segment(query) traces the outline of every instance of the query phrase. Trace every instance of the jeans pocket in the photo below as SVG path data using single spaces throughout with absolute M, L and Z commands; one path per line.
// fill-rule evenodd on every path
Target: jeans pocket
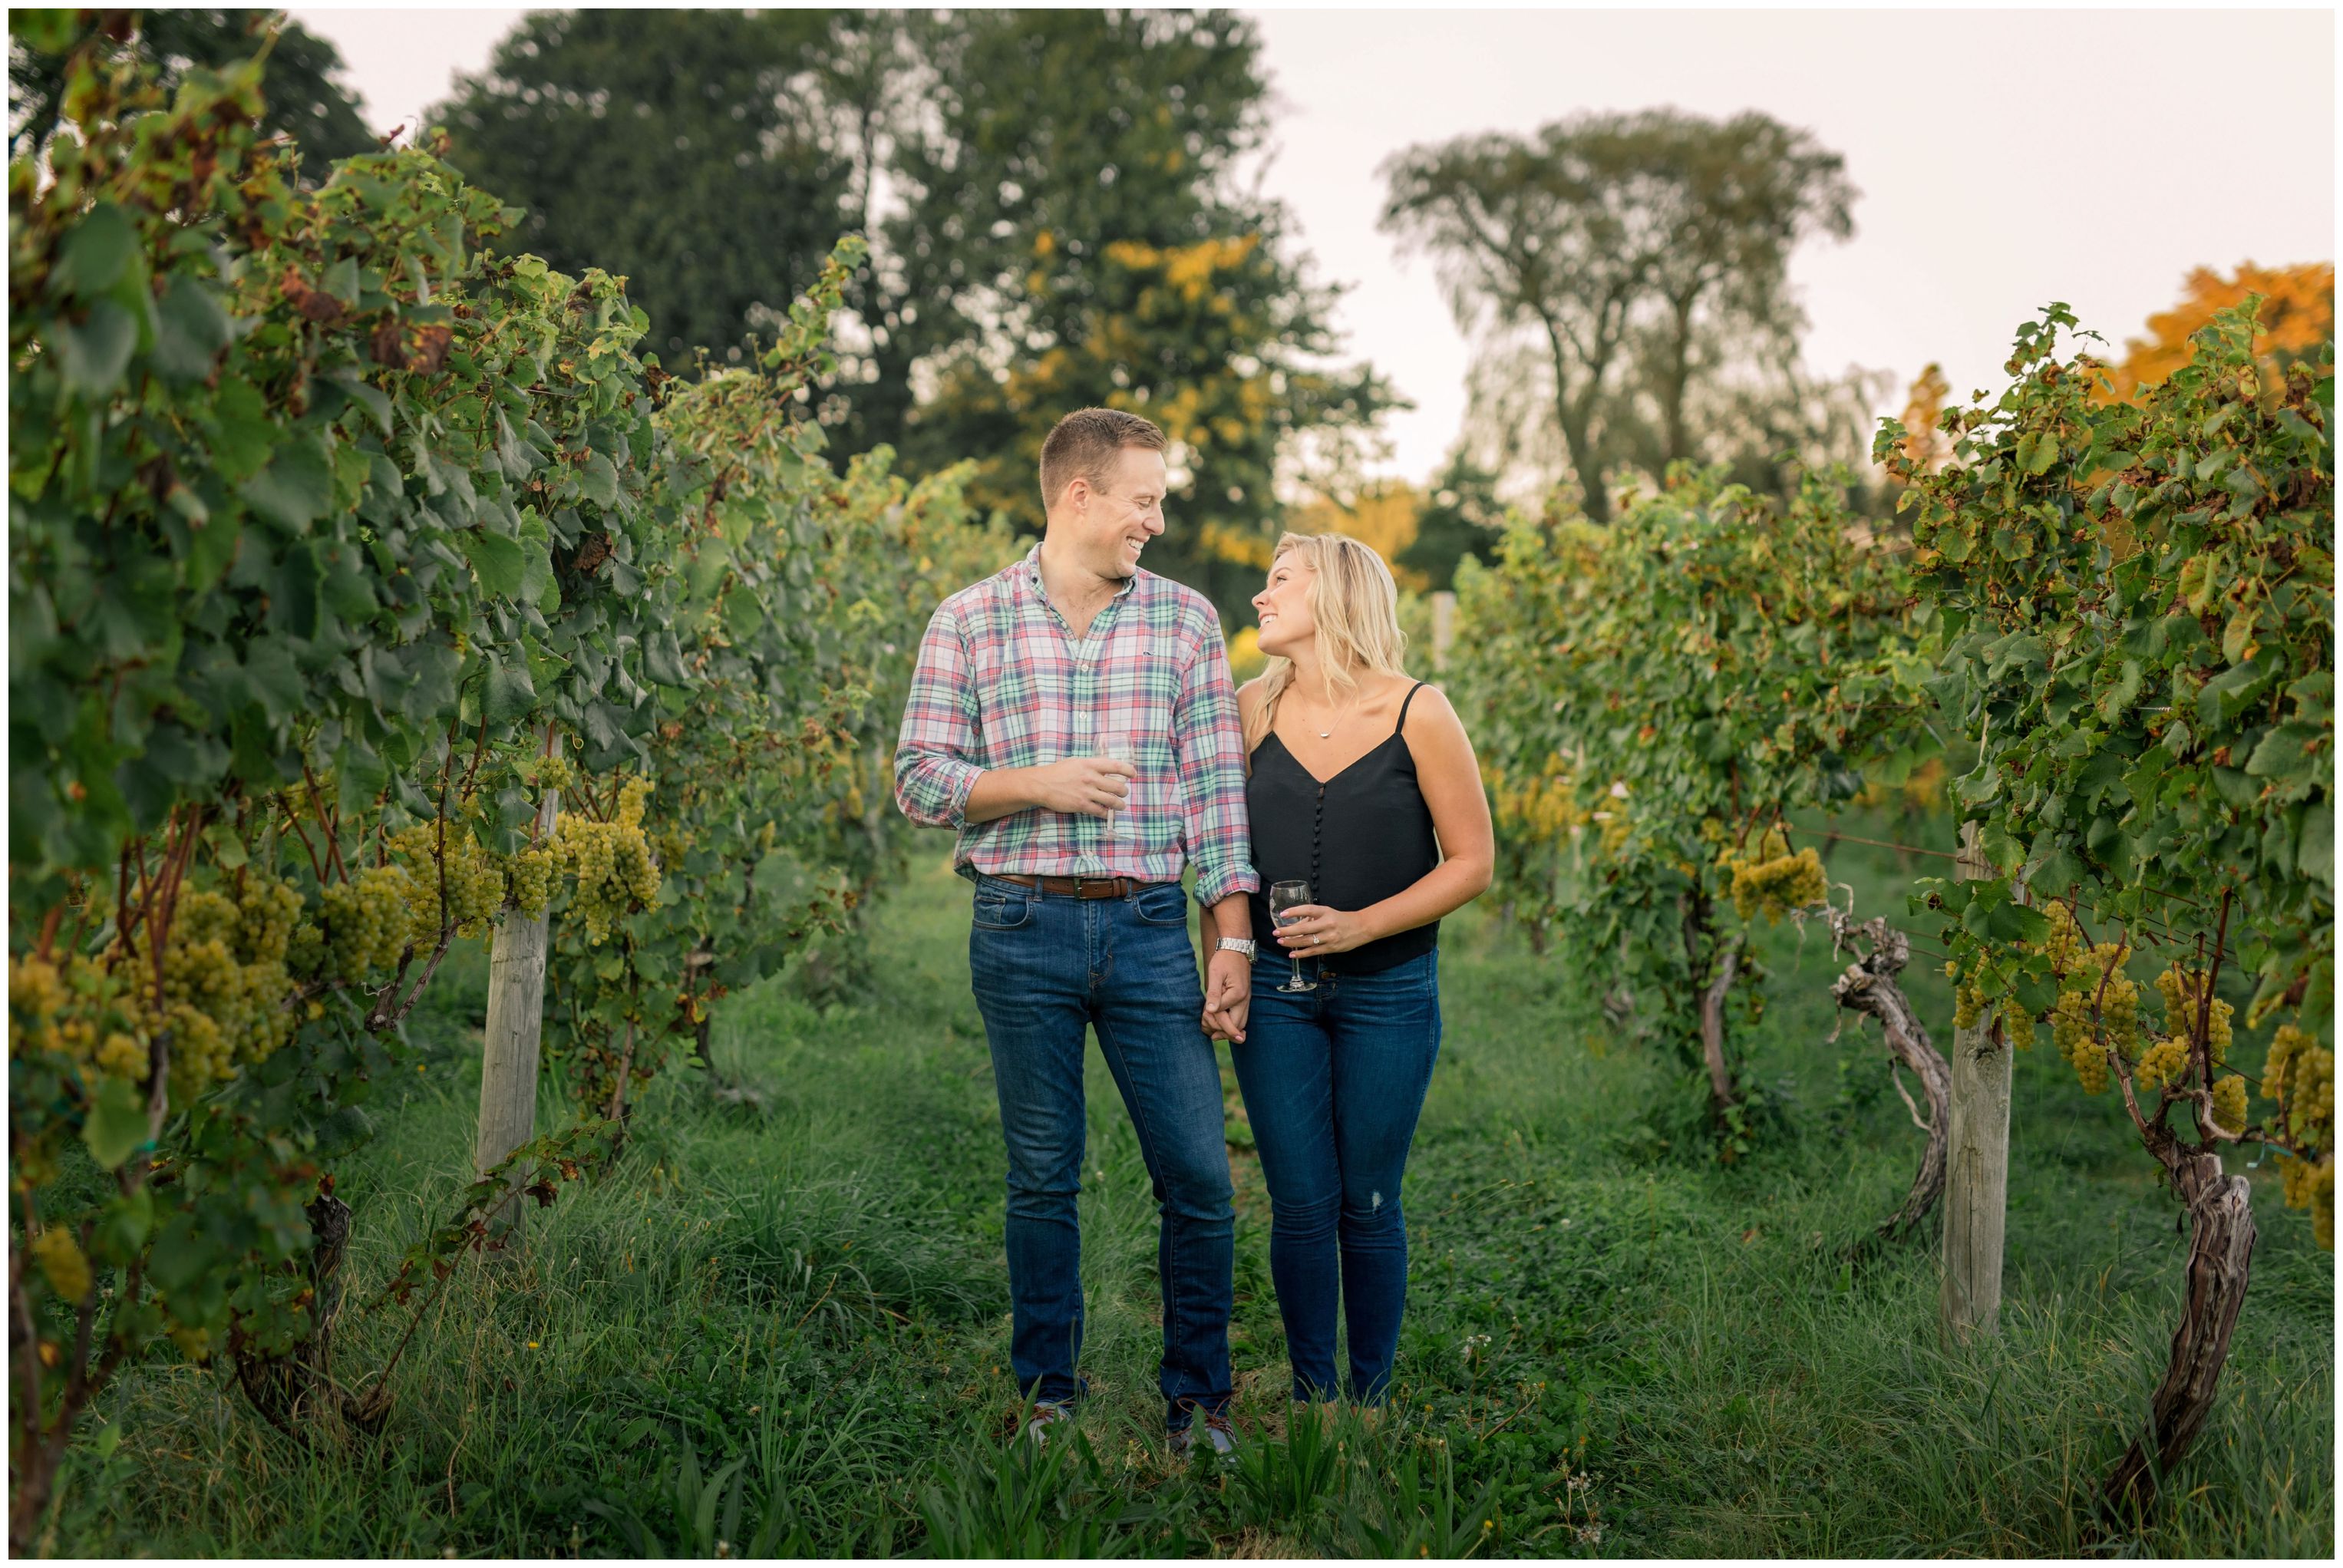
M 977 930 L 993 931 L 1014 930 L 1029 924 L 1032 917 L 1035 895 L 1016 886 L 989 883 L 977 888 L 972 907 L 972 923 Z
M 1134 893 L 1130 900 L 1134 913 L 1144 924 L 1185 927 L 1188 920 L 1187 898 L 1183 889 L 1176 883 L 1152 886 Z

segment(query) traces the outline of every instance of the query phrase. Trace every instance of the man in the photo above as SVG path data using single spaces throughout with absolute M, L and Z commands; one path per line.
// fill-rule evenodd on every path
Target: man
M 1022 561 L 944 601 L 923 637 L 896 753 L 897 804 L 915 822 L 957 828 L 956 869 L 974 881 L 971 984 L 987 1028 L 1008 1155 L 1006 1246 L 1013 1309 L 1011 1366 L 1034 1411 L 1028 1432 L 1040 1442 L 1073 1415 L 1082 1323 L 1077 1202 L 1084 1146 L 1084 1030 L 1091 1027 L 1136 1128 L 1159 1207 L 1163 1341 L 1160 1381 L 1175 1452 L 1231 1452 L 1228 1323 L 1232 1300 L 1232 1206 L 1218 1065 L 1204 1028 L 1241 1039 L 1250 998 L 1250 862 L 1241 729 L 1217 616 L 1207 598 L 1137 566 L 1145 546 L 1164 530 L 1165 436 L 1147 419 L 1093 407 L 1066 416 L 1045 440 L 1039 467 L 1047 519 L 1044 539 Z M 1201 991 L 1179 879 L 1190 864 L 1221 936 Z

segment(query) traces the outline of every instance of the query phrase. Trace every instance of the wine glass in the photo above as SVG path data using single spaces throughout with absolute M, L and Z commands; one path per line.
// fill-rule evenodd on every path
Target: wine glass
M 1268 901 L 1274 923 L 1282 926 L 1292 923 L 1285 911 L 1312 902 L 1311 889 L 1305 881 L 1293 880 L 1274 882 L 1269 891 Z M 1298 952 L 1289 951 L 1292 970 L 1290 981 L 1274 989 L 1282 992 L 1294 993 L 1313 991 L 1317 982 L 1304 979 Z
M 1101 738 L 1097 752 L 1105 759 L 1136 766 L 1137 753 L 1133 738 L 1123 734 L 1111 734 Z M 1111 839 L 1129 837 L 1131 830 L 1124 811 L 1109 811 L 1104 819 L 1103 836 Z M 1135 796 L 1137 779 L 1135 775 L 1127 782 Z

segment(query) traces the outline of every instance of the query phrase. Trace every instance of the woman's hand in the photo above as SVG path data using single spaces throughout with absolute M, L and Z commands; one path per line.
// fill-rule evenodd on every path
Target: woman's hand
M 1321 956 L 1348 951 L 1375 939 L 1360 911 L 1343 911 L 1319 905 L 1300 905 L 1284 911 L 1288 920 L 1275 929 L 1276 940 L 1289 952 L 1297 956 Z

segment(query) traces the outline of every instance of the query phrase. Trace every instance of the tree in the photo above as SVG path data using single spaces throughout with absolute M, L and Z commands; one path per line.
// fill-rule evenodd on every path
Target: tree
M 1851 235 L 1853 193 L 1839 158 L 1803 133 L 1752 112 L 1721 124 L 1668 109 L 1628 115 L 1584 115 L 1523 138 L 1497 132 L 1408 149 L 1388 163 L 1383 227 L 1435 258 L 1460 325 L 1482 342 L 1476 392 L 1499 429 L 1559 438 L 1562 458 L 1597 522 L 1612 514 L 1603 476 L 1616 462 L 1659 473 L 1669 462 L 1715 456 L 1695 427 L 1696 392 L 1737 359 L 1778 367 L 1793 355 L 1801 317 L 1786 290 L 1787 256 L 1805 236 Z
M 346 67 L 335 45 L 273 10 L 195 8 L 73 13 L 77 37 L 110 45 L 149 65 L 159 85 L 174 91 L 190 68 L 217 69 L 250 58 L 261 45 L 267 44 L 264 111 L 257 125 L 263 133 L 289 135 L 301 148 L 300 176 L 308 184 L 321 179 L 333 160 L 374 150 L 378 144 L 340 78 Z M 27 47 L 12 34 L 10 67 L 12 158 L 45 146 L 60 121 L 67 53 Z
M 652 318 L 649 347 L 675 360 L 694 347 L 735 350 L 765 311 L 786 312 L 796 281 L 815 274 L 840 232 L 860 219 L 870 191 L 841 146 L 822 85 L 836 29 L 850 33 L 854 15 L 812 11 L 587 11 L 532 13 L 499 44 L 486 72 L 459 77 L 453 98 L 437 115 L 452 137 L 447 159 L 476 183 L 528 210 L 511 243 L 566 272 L 598 264 L 627 277 L 631 299 Z
M 2171 310 L 2149 317 L 2148 337 L 2127 339 L 2126 358 L 2108 374 L 2113 395 L 2136 399 L 2146 387 L 2162 382 L 2193 359 L 2197 336 L 2220 313 L 2256 295 L 2261 297 L 2253 349 L 2278 371 L 2334 337 L 2334 267 L 2331 262 L 2267 270 L 2248 261 L 2239 265 L 2232 277 L 2225 278 L 2209 267 L 2197 267 L 2186 277 L 2184 299 Z
M 1506 511 L 1495 493 L 1496 476 L 1474 463 L 1467 452 L 1459 448 L 1420 500 L 1413 538 L 1393 559 L 1393 566 L 1421 574 L 1431 590 L 1451 588 L 1459 561 L 1469 556 L 1491 566 L 1496 562 Z
M 1225 12 L 963 11 L 922 22 L 917 36 L 930 86 L 927 123 L 904 135 L 891 166 L 907 207 L 884 226 L 883 294 L 871 327 L 879 386 L 910 378 L 911 366 L 936 388 L 894 431 L 877 417 L 849 422 L 848 445 L 892 440 L 918 469 L 970 455 L 980 463 L 970 496 L 1033 531 L 1042 518 L 1034 470 L 1042 437 L 1062 413 L 1091 403 L 1126 408 L 1156 420 L 1175 442 L 1173 526 L 1148 563 L 1234 608 L 1253 589 L 1252 555 L 1282 511 L 1274 490 L 1301 440 L 1324 440 L 1335 463 L 1393 397 L 1369 368 L 1332 367 L 1331 295 L 1290 252 L 1283 210 L 1233 189 L 1233 168 L 1263 137 L 1266 92 L 1252 25 Z

